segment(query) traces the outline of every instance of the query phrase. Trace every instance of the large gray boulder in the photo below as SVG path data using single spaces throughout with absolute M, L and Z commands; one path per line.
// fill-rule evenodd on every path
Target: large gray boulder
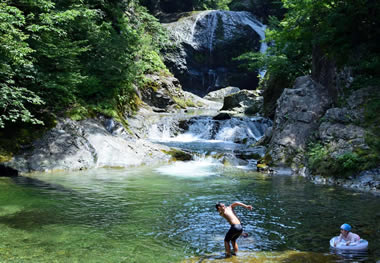
M 13 168 L 22 173 L 37 171 L 72 170 L 79 170 L 98 167 L 124 167 L 137 166 L 145 164 L 153 164 L 167 161 L 171 158 L 163 151 L 169 151 L 168 147 L 151 143 L 147 141 L 138 139 L 125 130 L 121 125 L 110 125 L 107 120 L 93 119 L 78 122 L 67 119 L 63 119 L 58 122 L 57 126 L 49 131 L 40 139 L 34 142 L 30 149 L 19 155 L 17 155 L 8 162 L 2 164 L 5 166 Z
M 156 75 L 150 74 L 145 76 L 145 84 L 143 88 L 139 92 L 140 96 L 143 101 L 154 109 L 161 109 L 161 111 L 167 111 L 176 106 L 176 98 L 180 98 L 184 96 L 182 90 L 182 88 L 179 82 L 175 77 L 168 75 Z
M 241 90 L 241 91 L 225 96 L 223 106 L 221 110 L 229 111 L 233 111 L 239 113 L 245 113 L 249 115 L 257 114 L 258 113 L 262 113 L 263 109 L 263 97 L 259 95 L 258 91 L 246 90 Z
M 160 75 L 150 74 L 145 76 L 145 83 L 143 88 L 137 91 L 137 93 L 145 105 L 140 105 L 142 110 L 147 105 L 150 111 L 165 113 L 178 111 L 179 108 L 200 108 L 209 109 L 211 108 L 216 109 L 220 109 L 222 103 L 215 100 L 211 101 L 200 97 L 189 92 L 183 91 L 182 87 L 178 79 L 171 75 Z M 141 116 L 134 116 L 138 118 L 140 117 L 145 118 L 145 114 L 141 112 Z M 129 116 L 128 117 L 133 119 L 135 117 Z
M 263 52 L 266 48 L 266 44 L 259 41 L 264 38 L 265 26 L 260 23 L 253 15 L 248 12 L 241 12 L 209 10 L 195 13 L 191 13 L 188 17 L 181 18 L 178 21 L 164 24 L 170 33 L 172 42 L 174 47 L 166 52 L 165 57 L 165 63 L 180 81 L 184 90 L 189 91 L 200 96 L 203 96 L 212 91 L 229 86 L 236 86 L 243 89 L 253 89 L 257 86 L 258 80 L 257 76 L 258 72 L 251 72 L 245 71 L 237 66 L 241 63 L 232 59 L 246 52 L 250 51 Z
M 304 76 L 296 79 L 295 83 L 292 89 L 285 89 L 281 96 L 277 102 L 277 107 L 275 115 L 272 138 L 269 144 L 268 152 L 275 164 L 280 165 L 299 164 L 303 162 L 304 156 L 308 141 L 314 133 L 318 131 L 319 124 L 319 120 L 325 113 L 331 104 L 330 98 L 324 87 L 315 82 L 308 76 Z
M 227 96 L 240 91 L 241 90 L 237 87 L 229 87 L 231 86 L 214 91 L 208 93 L 204 98 L 205 99 L 213 101 L 216 101 L 223 102 L 224 98 Z

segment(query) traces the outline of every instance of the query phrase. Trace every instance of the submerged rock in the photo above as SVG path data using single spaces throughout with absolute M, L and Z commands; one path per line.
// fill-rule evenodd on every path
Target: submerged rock
M 239 251 L 238 255 L 228 258 L 225 257 L 224 253 L 207 255 L 198 257 L 193 257 L 182 261 L 182 263 L 209 262 L 242 262 L 246 263 L 267 262 L 311 262 L 316 263 L 335 262 L 340 258 L 336 255 L 323 253 L 309 252 L 287 250 L 279 252 L 275 251 Z
M 345 178 L 346 179 L 341 178 L 325 177 L 319 175 L 315 175 L 308 173 L 304 175 L 313 182 L 317 184 L 337 185 L 354 190 L 369 192 L 380 196 L 380 168 L 376 168 L 370 170 L 364 171 L 355 177 Z

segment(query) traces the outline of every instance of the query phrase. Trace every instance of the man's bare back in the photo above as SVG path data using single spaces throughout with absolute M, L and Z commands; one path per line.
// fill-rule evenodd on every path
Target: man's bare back
M 221 212 L 220 211 L 220 215 L 226 219 L 231 225 L 236 224 L 241 224 L 240 221 L 233 210 L 231 205 L 223 208 L 225 209 Z

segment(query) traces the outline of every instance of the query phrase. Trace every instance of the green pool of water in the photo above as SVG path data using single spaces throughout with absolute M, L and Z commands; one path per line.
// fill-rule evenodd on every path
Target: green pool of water
M 333 187 L 314 185 L 300 177 L 270 176 L 239 170 L 211 166 L 207 168 L 209 173 L 202 172 L 200 178 L 194 173 L 175 177 L 173 172 L 165 173 L 165 169 L 143 168 L 119 169 L 102 169 L 79 172 L 68 172 L 45 174 L 36 174 L 26 177 L 0 178 L 0 262 L 214 262 L 325 262 L 362 261 L 375 262 L 380 259 L 380 197 Z M 240 255 L 229 259 L 223 259 L 223 238 L 229 226 L 216 212 L 215 203 L 220 201 L 228 203 L 238 200 L 254 206 L 253 212 L 237 207 L 237 213 L 250 237 L 239 239 Z M 336 254 L 329 249 L 329 239 L 338 234 L 340 225 L 346 221 L 354 227 L 353 231 L 369 241 L 369 251 L 360 255 Z

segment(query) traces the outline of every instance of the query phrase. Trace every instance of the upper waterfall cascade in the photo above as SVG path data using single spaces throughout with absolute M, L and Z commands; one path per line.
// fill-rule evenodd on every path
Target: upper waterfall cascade
M 257 20 L 251 13 L 244 11 L 224 11 L 214 10 L 212 11 L 206 11 L 201 13 L 197 15 L 195 20 L 192 26 L 191 34 L 186 40 L 192 43 L 201 48 L 205 47 L 212 51 L 214 43 L 217 39 L 215 33 L 217 29 L 218 25 L 219 19 L 224 26 L 223 36 L 218 36 L 224 39 L 229 39 L 234 37 L 233 30 L 240 26 L 246 25 L 250 27 L 259 35 L 261 40 L 265 40 L 265 34 L 266 26 Z M 260 52 L 263 53 L 267 50 L 267 44 L 262 41 L 260 47 Z M 203 28 L 201 24 L 203 19 L 204 21 L 205 19 L 207 27 Z M 201 36 L 196 38 L 195 35 Z
M 254 30 L 259 36 L 261 41 L 265 39 L 265 34 L 266 26 L 256 19 L 254 15 L 246 11 L 231 11 L 209 10 L 200 12 L 195 16 L 191 17 L 186 21 L 179 23 L 167 25 L 171 33 L 175 37 L 177 41 L 182 41 L 198 49 L 207 49 L 212 52 L 216 39 L 216 33 L 219 22 L 223 24 L 223 36 L 217 36 L 221 39 L 227 40 L 233 38 L 235 34 L 234 31 L 241 26 L 248 26 Z M 260 52 L 264 53 L 267 49 L 268 45 L 264 42 L 261 42 L 260 48 Z
M 265 71 L 254 73 L 239 68 L 239 63 L 233 59 L 245 52 L 251 51 L 264 53 L 267 49 L 268 45 L 264 42 L 266 26 L 256 19 L 251 13 L 244 11 L 231 11 L 210 10 L 197 13 L 181 19 L 175 22 L 164 24 L 172 36 L 172 40 L 179 49 L 175 51 L 170 51 L 165 56 L 165 61 L 174 74 L 180 81 L 184 89 L 201 96 L 205 96 L 208 92 L 229 86 L 235 86 L 244 89 L 252 89 L 258 84 L 257 73 L 263 76 Z

